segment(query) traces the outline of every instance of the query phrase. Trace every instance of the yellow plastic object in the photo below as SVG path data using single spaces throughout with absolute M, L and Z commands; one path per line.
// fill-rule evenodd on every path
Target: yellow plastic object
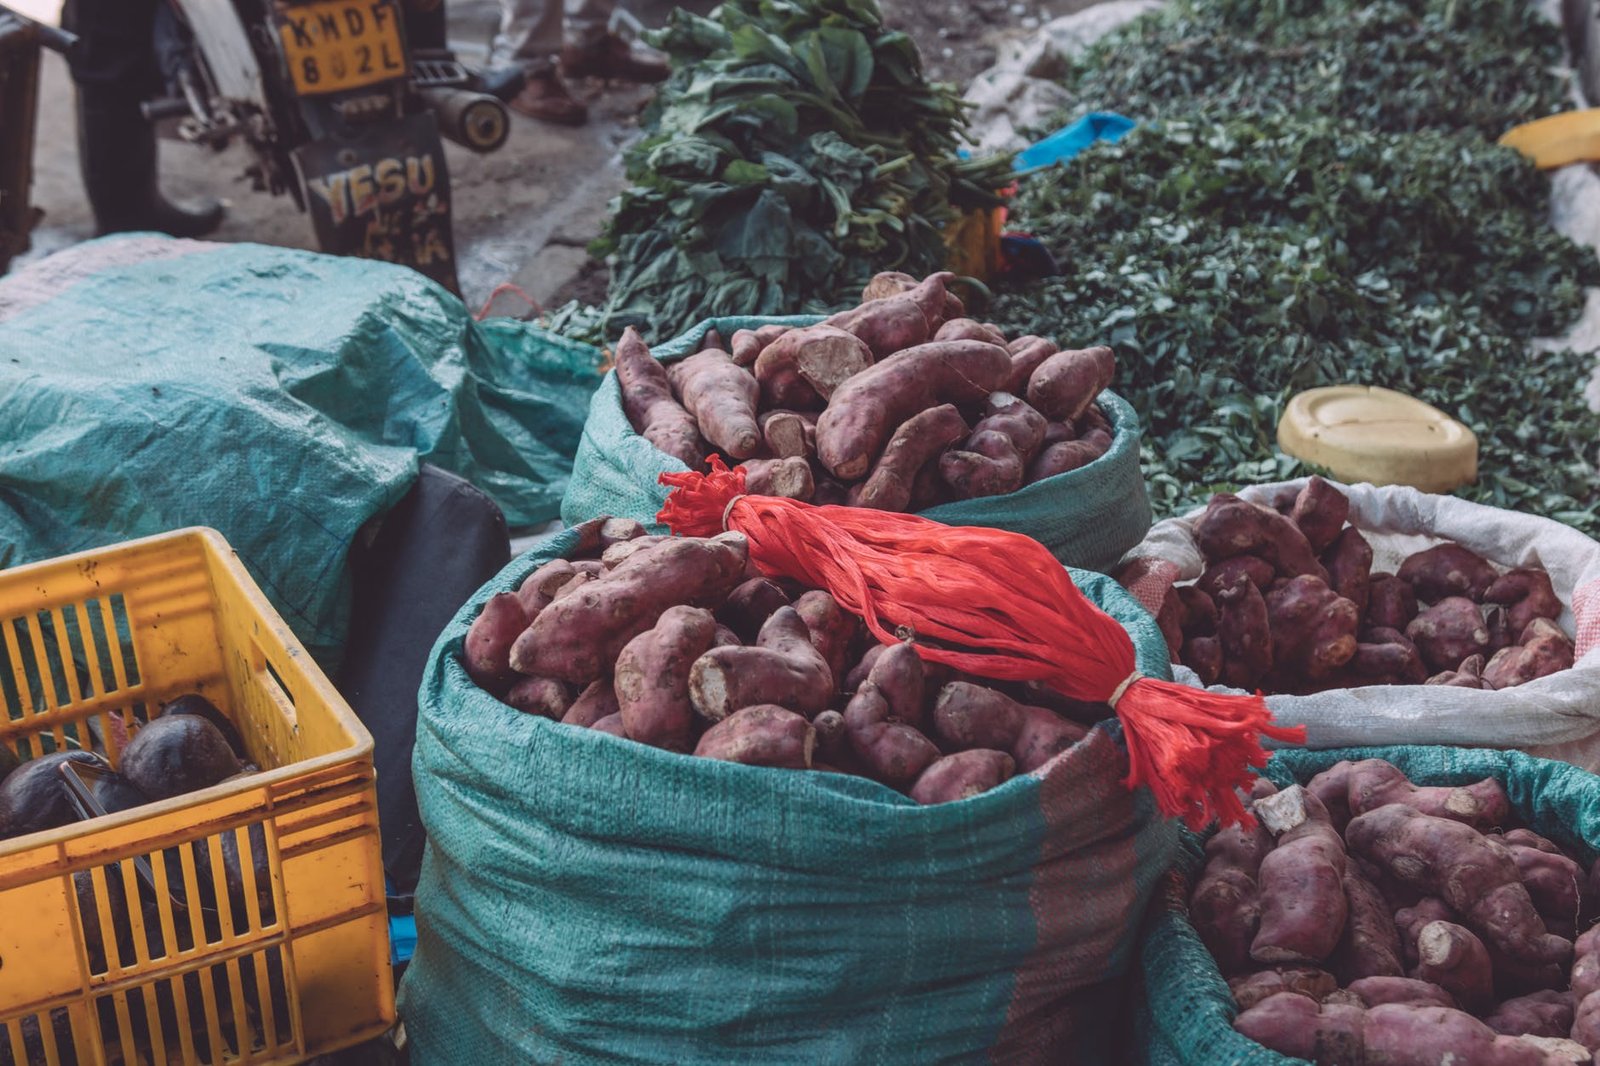
M 189 529 L 0 572 L 0 742 L 26 759 L 53 750 L 96 747 L 115 763 L 129 736 L 173 696 L 201 692 L 237 724 L 251 760 L 263 770 L 203 791 L 0 843 L 0 1062 L 119 1066 L 214 1063 L 281 1064 L 344 1047 L 384 1031 L 395 1018 L 370 736 L 269 604 L 220 534 L 210 529 Z
M 1600 108 L 1565 112 L 1516 126 L 1501 137 L 1499 144 L 1516 149 L 1541 169 L 1550 169 L 1579 162 L 1600 160 Z
M 998 271 L 1000 260 L 1000 238 L 1006 216 L 1005 207 L 973 209 L 960 214 L 944 233 L 947 252 L 946 268 L 959 275 L 987 281 Z
M 1477 438 L 1467 427 L 1429 405 L 1398 392 L 1370 386 L 1339 386 L 1305 391 L 1292 398 L 1278 426 L 1278 444 L 1287 454 L 1326 468 L 1340 481 L 1407 485 L 1429 492 L 1448 492 L 1477 478 Z

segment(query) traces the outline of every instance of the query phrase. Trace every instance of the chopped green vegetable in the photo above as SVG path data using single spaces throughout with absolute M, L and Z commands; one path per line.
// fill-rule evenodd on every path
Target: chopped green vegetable
M 1025 181 L 1012 223 L 1038 234 L 1058 255 L 1064 275 L 1000 297 L 992 316 L 1007 328 L 1048 334 L 1070 344 L 1112 343 L 1121 367 L 1117 385 L 1148 421 L 1145 469 L 1158 510 L 1177 511 L 1231 485 L 1281 479 L 1304 469 L 1275 450 L 1275 425 L 1290 394 L 1339 382 L 1380 385 L 1411 393 L 1462 420 L 1480 437 L 1480 477 L 1464 497 L 1553 517 L 1600 534 L 1600 421 L 1581 397 L 1594 358 L 1569 352 L 1531 350 L 1534 338 L 1562 335 L 1582 310 L 1585 287 L 1600 284 L 1595 255 L 1555 233 L 1548 224 L 1548 183 L 1528 163 L 1484 136 L 1563 106 L 1543 73 L 1560 60 L 1557 31 L 1511 0 L 1307 4 L 1220 0 L 1140 23 L 1094 51 L 1069 77 L 1085 109 L 1122 108 L 1156 122 L 1115 145 L 1097 145 L 1056 174 Z M 1437 52 L 1430 33 L 1460 52 L 1451 59 Z M 1409 17 L 1416 31 L 1400 40 L 1391 31 Z M 1365 20 L 1392 27 L 1390 33 L 1368 34 Z M 1468 61 L 1490 72 L 1480 81 Z M 1230 35 L 1251 26 L 1248 41 Z

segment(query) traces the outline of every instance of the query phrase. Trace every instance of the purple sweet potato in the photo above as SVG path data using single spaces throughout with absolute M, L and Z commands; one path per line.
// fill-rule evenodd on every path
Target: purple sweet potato
M 702 436 L 727 456 L 736 459 L 745 459 L 754 455 L 763 441 L 755 417 L 760 390 L 749 372 L 735 364 L 726 352 L 712 349 L 700 351 L 667 367 L 667 377 L 683 406 L 694 418 Z
M 1220 682 L 1231 687 L 1253 690 L 1274 666 L 1274 643 L 1269 627 L 1267 603 L 1255 585 L 1241 575 L 1232 586 L 1218 590 L 1214 597 L 1219 611 L 1218 630 L 1222 656 Z
M 1009 779 L 1014 774 L 1014 762 L 1011 756 L 1003 752 L 983 749 L 971 749 L 942 757 L 931 764 L 918 776 L 910 791 L 910 797 L 920 804 L 928 805 L 956 801 L 986 792 Z
M 1373 559 L 1373 550 L 1369 541 L 1352 525 L 1340 532 L 1322 553 L 1321 560 L 1329 575 L 1329 586 L 1339 595 L 1355 604 L 1359 614 L 1365 614 L 1370 594 L 1370 572 Z
M 1452 670 L 1470 656 L 1487 654 L 1491 641 L 1489 629 L 1477 604 L 1467 597 L 1448 595 L 1415 617 L 1405 630 L 1406 635 L 1417 647 L 1429 669 L 1435 671 Z
M 1319 476 L 1313 476 L 1299 493 L 1290 512 L 1290 518 L 1299 527 L 1314 551 L 1320 553 L 1327 549 L 1340 534 L 1348 517 L 1349 501 L 1342 491 Z
M 653 628 L 639 635 L 622 648 L 615 665 L 614 688 L 626 732 L 631 739 L 668 750 L 687 752 L 694 740 L 695 714 L 689 696 L 689 676 L 691 667 L 699 657 L 711 649 L 716 637 L 716 621 L 709 610 L 680 605 L 665 610 Z
M 561 681 L 545 677 L 520 677 L 505 694 L 504 702 L 520 712 L 557 720 L 561 720 L 569 708 L 573 699 L 572 689 Z
M 930 462 L 937 460 L 941 453 L 968 436 L 968 425 L 953 404 L 942 404 L 916 413 L 900 425 L 894 432 L 853 501 L 855 506 L 892 511 L 906 511 L 911 503 L 916 475 Z M 1020 482 L 1020 468 L 1016 473 Z
M 767 450 L 776 458 L 809 457 L 815 453 L 815 415 L 811 413 L 779 409 L 766 411 L 758 415 L 757 421 Z
M 772 614 L 762 628 L 755 646 L 713 648 L 695 660 L 689 674 L 689 694 L 694 707 L 707 720 L 718 722 L 744 708 L 766 703 L 784 707 L 809 719 L 828 707 L 834 692 L 832 673 L 825 656 L 812 645 L 806 623 L 794 607 L 782 607 Z
M 568 708 L 561 721 L 566 724 L 587 728 L 593 726 L 603 718 L 621 714 L 613 684 L 607 679 L 602 678 L 593 682 L 583 690 Z
M 746 580 L 734 589 L 715 612 L 716 620 L 731 629 L 741 644 L 754 643 L 762 627 L 775 611 L 790 604 L 789 596 L 773 581 L 763 576 Z
M 1231 494 L 1215 495 L 1195 525 L 1195 534 L 1198 545 L 1208 560 L 1214 563 L 1241 555 L 1255 555 L 1271 563 L 1280 576 L 1287 577 L 1310 575 L 1326 582 L 1328 575 L 1304 535 L 1291 520 L 1270 509 L 1249 503 Z
M 490 597 L 469 629 L 464 642 L 464 664 L 469 676 L 481 687 L 494 692 L 502 691 L 519 676 L 511 665 L 511 647 L 530 623 L 516 593 L 499 593 Z
M 1474 602 L 1481 602 L 1488 588 L 1499 578 L 1492 565 L 1472 551 L 1456 543 L 1443 543 L 1409 557 L 1400 567 L 1397 577 L 1411 584 L 1418 600 L 1432 604 L 1453 597 L 1465 597 Z
M 1250 949 L 1251 958 L 1262 963 L 1320 963 L 1332 954 L 1342 938 L 1348 914 L 1344 877 L 1348 863 L 1345 847 L 1328 814 L 1314 796 L 1301 790 L 1298 797 L 1304 805 L 1305 820 L 1280 835 L 1277 847 L 1263 859 L 1257 880 L 1261 904 L 1261 922 Z
M 673 396 L 666 371 L 652 355 L 636 331 L 628 326 L 614 351 L 615 369 L 624 411 L 636 431 L 659 450 L 679 460 L 691 469 L 699 469 L 705 460 L 705 444 L 693 417 Z
M 1510 630 L 1520 638 L 1529 624 L 1536 618 L 1559 619 L 1563 610 L 1561 602 L 1555 592 L 1549 576 L 1545 571 L 1534 568 L 1518 568 L 1501 575 L 1486 589 L 1483 598 L 1486 603 L 1503 605 L 1508 608 Z
M 1360 979 L 1350 982 L 1347 987 L 1369 1008 L 1386 1004 L 1399 1004 L 1417 1006 L 1435 1006 L 1455 1009 L 1457 1005 L 1453 997 L 1437 985 L 1427 981 L 1404 977 L 1379 976 Z
M 1017 773 L 1031 773 L 1087 736 L 1087 729 L 1045 708 L 1020 704 L 996 689 L 963 681 L 953 681 L 942 687 L 936 700 L 933 717 L 934 733 L 946 750 L 954 751 L 981 748 L 1006 751 L 1015 758 Z
M 845 727 L 851 752 L 862 765 L 867 775 L 892 788 L 906 791 L 940 756 L 940 750 L 920 731 L 907 723 L 891 720 L 889 703 L 878 687 L 868 680 L 852 697 L 844 712 Z
M 1418 608 L 1415 594 L 1410 584 L 1389 573 L 1375 573 L 1370 576 L 1368 587 L 1368 599 L 1365 613 L 1368 625 L 1403 631 L 1416 615 Z
M 1339 986 L 1333 975 L 1323 970 L 1311 967 L 1276 967 L 1228 980 L 1229 988 L 1239 1009 L 1246 1010 L 1271 996 L 1284 992 L 1292 992 L 1320 1001 L 1338 990 Z
M 1110 347 L 1098 346 L 1090 349 L 1062 351 L 1049 356 L 1034 371 L 1027 384 L 1026 395 L 1029 404 L 1049 420 L 1068 420 L 1078 418 L 1104 389 L 1110 385 L 1115 372 L 1115 359 Z
M 759 385 L 764 407 L 782 406 L 778 401 L 784 390 L 773 388 L 773 382 L 790 380 L 796 375 L 825 402 L 845 380 L 873 365 L 873 354 L 865 342 L 850 332 L 823 324 L 788 331 L 764 348 L 754 364 L 754 376 Z

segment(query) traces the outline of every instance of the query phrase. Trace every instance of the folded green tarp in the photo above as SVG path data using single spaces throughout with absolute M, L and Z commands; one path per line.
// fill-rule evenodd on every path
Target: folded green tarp
M 556 518 L 592 392 L 599 382 L 600 352 L 515 321 L 476 324 L 458 299 L 412 270 L 381 263 L 260 246 L 212 244 L 141 235 L 90 242 L 42 261 L 0 282 L 0 568 L 191 525 L 213 526 L 224 534 L 296 633 L 329 666 L 342 644 L 347 604 L 346 554 L 359 528 L 406 492 L 421 460 L 457 472 L 488 492 L 515 526 Z

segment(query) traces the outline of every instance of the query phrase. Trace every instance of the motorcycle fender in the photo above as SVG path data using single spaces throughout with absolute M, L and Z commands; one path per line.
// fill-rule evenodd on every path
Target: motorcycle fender
M 458 293 L 448 172 L 434 114 L 428 111 L 369 126 L 357 139 L 327 139 L 309 142 L 291 152 L 321 252 L 389 261 L 410 266 Z

